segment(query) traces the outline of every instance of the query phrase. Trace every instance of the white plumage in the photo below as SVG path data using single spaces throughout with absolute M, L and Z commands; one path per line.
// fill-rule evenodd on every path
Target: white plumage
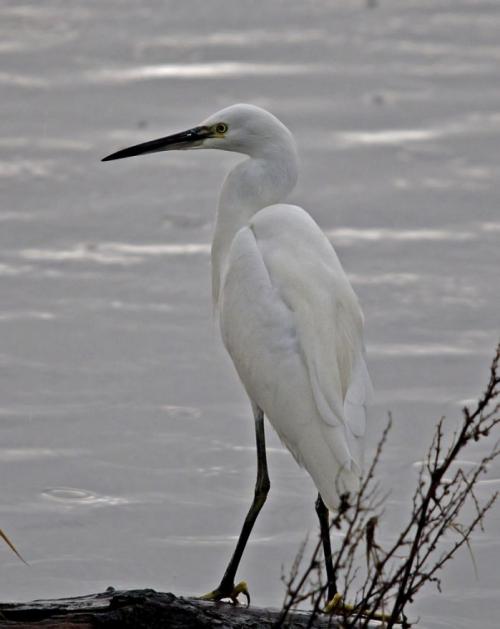
M 223 340 L 249 396 L 264 412 L 280 437 L 299 463 L 309 472 L 327 506 L 332 509 L 338 505 L 338 490 L 356 490 L 362 464 L 362 440 L 365 430 L 365 407 L 370 385 L 363 356 L 362 333 L 362 316 L 357 299 L 328 240 L 310 216 L 299 207 L 288 205 L 273 205 L 261 210 L 234 236 L 223 271 L 220 298 L 220 322 Z
M 371 389 L 363 348 L 363 317 L 358 301 L 330 242 L 308 213 L 299 207 L 282 203 L 295 185 L 298 172 L 298 161 L 295 143 L 290 131 L 269 112 L 251 105 L 234 105 L 218 112 L 193 129 L 126 149 L 109 156 L 106 160 L 172 149 L 209 148 L 238 152 L 248 156 L 227 175 L 220 194 L 212 251 L 212 288 L 223 340 L 254 408 L 257 440 L 258 466 L 256 493 L 233 556 L 219 588 L 205 596 L 214 600 L 247 592 L 245 583 L 234 587 L 234 576 L 251 529 L 269 491 L 262 411 L 299 464 L 309 472 L 326 506 L 332 510 L 338 505 L 340 493 L 357 490 L 361 471 L 367 404 Z M 333 571 L 325 506 L 317 502 L 332 594 L 336 591 Z

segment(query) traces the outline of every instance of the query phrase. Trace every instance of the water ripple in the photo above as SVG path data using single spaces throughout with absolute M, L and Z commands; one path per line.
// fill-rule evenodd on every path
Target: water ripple
M 13 85 L 18 87 L 31 88 L 45 88 L 50 85 L 49 81 L 40 77 L 31 76 L 4 72 L 0 72 L 0 84 L 9 85 Z
M 325 66 L 309 64 L 283 64 L 236 62 L 214 62 L 212 63 L 182 64 L 168 64 L 148 65 L 125 68 L 103 68 L 87 72 L 84 77 L 88 81 L 94 83 L 120 83 L 143 80 L 167 78 L 190 79 L 202 78 L 213 79 L 228 77 L 263 76 L 289 76 L 317 74 L 325 72 Z
M 140 262 L 140 258 L 135 258 L 131 256 L 113 254 L 113 253 L 100 250 L 98 246 L 84 243 L 79 243 L 70 248 L 64 249 L 24 249 L 19 252 L 19 256 L 25 259 L 32 260 L 55 262 L 75 261 L 76 262 L 94 262 L 104 264 L 113 264 L 128 265 Z
M 99 247 L 103 250 L 120 253 L 153 256 L 176 255 L 209 254 L 211 249 L 210 243 L 159 243 L 137 244 L 112 242 L 110 243 L 102 243 Z
M 0 276 L 14 276 L 23 274 L 28 272 L 32 270 L 32 267 L 27 265 L 20 266 L 16 266 L 2 263 L 0 263 Z
M 477 347 L 470 348 L 436 343 L 400 344 L 394 343 L 395 344 L 388 343 L 386 344 L 370 344 L 368 347 L 368 353 L 373 356 L 412 356 L 416 357 L 421 356 L 460 356 L 483 355 L 489 355 L 489 351 L 485 349 L 483 350 Z
M 52 320 L 56 318 L 56 316 L 54 313 L 45 311 L 7 311 L 3 312 L 0 312 L 0 322 L 16 321 L 27 320 Z
M 151 312 L 159 312 L 163 313 L 172 311 L 172 305 L 165 303 L 160 303 L 142 302 L 138 303 L 130 302 L 125 302 L 117 300 L 114 300 L 108 303 L 112 309 L 129 312 L 142 312 L 146 311 Z
M 451 465 L 454 467 L 462 468 L 463 467 L 473 468 L 477 467 L 478 463 L 473 461 L 467 460 L 460 460 L 458 459 L 453 461 Z M 425 468 L 428 466 L 428 462 L 425 460 L 420 460 L 413 463 L 413 467 L 418 468 Z M 438 464 L 441 465 L 444 463 L 444 459 L 438 460 Z
M 500 115 L 496 112 L 484 112 L 478 111 L 456 118 L 445 120 L 440 124 L 426 128 L 416 129 L 411 128 L 397 129 L 355 130 L 335 133 L 331 135 L 335 146 L 342 149 L 369 146 L 391 146 L 414 142 L 422 142 L 450 136 L 457 136 L 470 134 L 486 133 L 500 129 Z
M 494 478 L 490 479 L 487 479 L 479 480 L 478 483 L 481 487 L 492 488 L 500 488 L 500 478 Z
M 385 284 L 399 286 L 404 286 L 410 283 L 416 283 L 422 279 L 419 275 L 411 273 L 389 273 L 366 275 L 348 273 L 349 280 L 354 284 L 371 286 L 369 285 L 381 285 Z
M 170 243 L 162 244 L 152 243 L 148 244 L 112 243 L 79 243 L 64 249 L 24 249 L 19 252 L 19 256 L 25 259 L 31 260 L 59 262 L 71 261 L 78 262 L 93 262 L 103 264 L 131 265 L 142 262 L 146 256 L 168 256 L 202 254 L 208 254 L 211 246 L 207 243 Z
M 396 145 L 405 142 L 411 142 L 429 140 L 438 137 L 441 133 L 437 130 L 429 129 L 392 129 L 393 130 L 357 131 L 336 133 L 334 137 L 336 145 L 341 148 L 368 145 L 380 146 L 387 145 Z
M 258 29 L 247 29 L 243 31 L 228 31 L 205 33 L 185 33 L 152 38 L 140 43 L 137 47 L 140 51 L 155 48 L 174 48 L 219 47 L 258 47 L 264 44 L 295 44 L 305 42 L 317 41 L 326 37 L 331 38 L 331 34 L 324 30 L 314 29 L 295 30 L 291 29 L 278 31 Z
M 69 449 L 34 448 L 2 448 L 0 451 L 0 461 L 3 462 L 28 461 L 51 458 L 70 457 L 82 456 L 83 450 Z
M 183 546 L 205 546 L 234 544 L 238 539 L 238 535 L 212 535 L 203 537 L 197 536 L 189 536 L 170 536 L 166 538 L 150 540 L 156 544 Z M 250 543 L 253 544 L 267 543 L 273 540 L 273 536 L 260 536 L 252 535 Z
M 31 152 L 34 148 L 46 151 L 57 151 L 61 150 L 76 151 L 86 151 L 92 149 L 92 144 L 82 140 L 77 140 L 70 138 L 55 138 L 43 137 L 39 138 L 17 137 L 2 137 L 0 140 L 0 148 L 11 149 L 28 148 Z
M 82 489 L 66 487 L 55 487 L 46 489 L 41 494 L 44 498 L 69 505 L 94 506 L 104 506 L 102 505 L 113 506 L 127 504 L 132 502 L 122 497 L 103 495 L 98 494 Z
M 181 406 L 171 405 L 163 405 L 160 409 L 167 414 L 169 418 L 182 420 L 197 419 L 201 418 L 201 409 L 194 407 Z
M 50 175 L 53 171 L 53 164 L 52 160 L 39 160 L 17 159 L 19 160 L 0 161 L 0 178 L 5 178 L 22 176 L 26 175 L 30 176 L 43 177 Z
M 336 244 L 349 245 L 359 241 L 402 241 L 406 242 L 411 241 L 415 242 L 430 241 L 444 241 L 459 242 L 476 239 L 477 235 L 470 231 L 452 231 L 441 229 L 416 229 L 410 230 L 406 229 L 382 228 L 370 228 L 366 229 L 346 228 L 339 228 L 326 231 L 327 236 L 332 238 Z

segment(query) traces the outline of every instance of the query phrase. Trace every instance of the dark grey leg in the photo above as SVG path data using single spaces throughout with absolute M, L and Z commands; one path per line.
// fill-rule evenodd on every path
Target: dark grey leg
M 319 493 L 315 504 L 316 510 L 319 520 L 324 553 L 326 570 L 328 582 L 328 599 L 330 602 L 337 592 L 336 577 L 333 567 L 330 536 L 329 517 L 328 510 Z
M 238 593 L 244 593 L 249 603 L 250 598 L 244 582 L 235 588 L 234 582 L 237 570 L 248 539 L 258 515 L 265 501 L 270 488 L 270 483 L 268 475 L 265 443 L 264 420 L 263 411 L 255 405 L 253 405 L 254 416 L 255 420 L 257 455 L 257 476 L 253 501 L 245 519 L 235 550 L 218 588 L 203 597 L 210 600 L 216 600 L 228 597 L 235 599 Z

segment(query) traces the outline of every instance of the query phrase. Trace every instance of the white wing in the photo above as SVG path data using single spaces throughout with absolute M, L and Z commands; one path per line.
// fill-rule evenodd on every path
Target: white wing
M 356 488 L 361 466 L 361 439 L 364 433 L 366 403 L 370 387 L 363 355 L 362 315 L 357 299 L 327 238 L 308 214 L 298 207 L 287 205 L 275 205 L 261 210 L 251 220 L 249 226 L 240 230 L 233 240 L 222 284 L 220 304 L 220 317 L 223 339 L 250 397 L 262 408 L 284 442 L 298 460 L 310 473 L 327 505 L 333 508 L 338 501 L 336 485 L 340 478 L 346 489 Z
M 366 428 L 367 408 L 372 399 L 373 390 L 371 381 L 366 364 L 363 351 L 358 357 L 355 363 L 349 388 L 347 392 L 344 404 L 344 411 L 349 431 L 347 432 L 348 440 L 353 457 L 356 462 L 359 469 L 362 470 L 364 458 L 363 455 L 363 439 L 365 435 Z

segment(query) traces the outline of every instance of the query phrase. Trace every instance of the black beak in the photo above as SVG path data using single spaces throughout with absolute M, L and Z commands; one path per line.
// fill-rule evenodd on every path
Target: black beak
M 193 148 L 201 145 L 204 139 L 211 137 L 212 131 L 208 127 L 200 126 L 185 131 L 161 138 L 136 145 L 119 151 L 105 157 L 100 161 L 110 161 L 145 154 L 170 150 L 179 150 Z

